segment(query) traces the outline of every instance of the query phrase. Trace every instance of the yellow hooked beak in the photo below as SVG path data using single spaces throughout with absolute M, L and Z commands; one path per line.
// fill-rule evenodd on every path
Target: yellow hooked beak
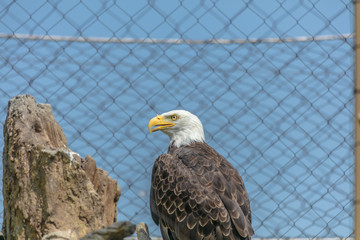
M 161 115 L 157 115 L 157 116 L 151 119 L 148 125 L 148 128 L 150 133 L 160 130 L 165 129 L 169 127 L 171 127 L 175 125 L 175 123 L 171 122 L 170 122 L 162 116 Z

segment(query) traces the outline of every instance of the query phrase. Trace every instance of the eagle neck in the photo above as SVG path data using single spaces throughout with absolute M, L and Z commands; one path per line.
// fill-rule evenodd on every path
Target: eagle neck
M 176 147 L 171 141 L 168 147 L 168 154 L 171 154 L 172 156 L 173 152 L 179 147 Z
M 209 146 L 204 142 L 194 142 L 190 144 L 186 145 L 177 146 L 173 143 L 171 141 L 168 147 L 168 154 L 173 155 L 176 151 L 177 153 L 179 149 L 184 148 L 190 147 L 194 147 L 198 144 L 202 144 L 202 146 Z

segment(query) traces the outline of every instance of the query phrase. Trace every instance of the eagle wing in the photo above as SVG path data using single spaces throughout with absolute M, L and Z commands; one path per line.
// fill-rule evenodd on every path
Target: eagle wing
M 176 149 L 172 154 L 164 154 L 159 156 L 155 162 L 153 169 L 150 197 L 151 214 L 155 223 L 160 225 L 162 235 L 165 240 L 178 239 L 190 239 L 194 240 L 203 239 L 249 239 L 253 233 L 251 225 L 251 215 L 248 197 L 242 180 L 239 174 L 230 163 L 209 146 L 203 143 L 198 143 Z

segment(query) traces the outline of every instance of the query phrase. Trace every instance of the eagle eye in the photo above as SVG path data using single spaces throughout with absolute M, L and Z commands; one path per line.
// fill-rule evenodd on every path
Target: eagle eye
M 178 115 L 174 114 L 170 116 L 171 120 L 174 121 L 175 121 L 179 118 Z

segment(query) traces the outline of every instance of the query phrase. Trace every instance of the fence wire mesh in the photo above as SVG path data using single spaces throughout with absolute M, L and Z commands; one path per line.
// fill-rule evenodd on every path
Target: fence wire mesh
M 67 137 L 70 148 L 84 156 L 90 153 L 97 161 L 98 166 L 108 171 L 110 176 L 118 180 L 123 192 L 118 205 L 118 220 L 128 219 L 135 223 L 146 221 L 153 236 L 161 235 L 149 216 L 149 190 L 152 165 L 157 156 L 167 150 L 168 138 L 162 134 L 148 135 L 147 123 L 155 114 L 174 109 L 186 109 L 198 115 L 204 125 L 207 142 L 229 160 L 238 170 L 243 177 L 250 196 L 255 237 L 268 238 L 299 237 L 353 237 L 354 160 L 353 153 L 354 112 L 353 91 L 353 4 L 352 0 L 284 1 L 277 0 L 261 1 L 70 1 L 5 1 L 0 1 L 0 115 L 1 125 L 5 120 L 8 100 L 18 94 L 32 94 L 37 101 L 51 104 L 55 115 Z

